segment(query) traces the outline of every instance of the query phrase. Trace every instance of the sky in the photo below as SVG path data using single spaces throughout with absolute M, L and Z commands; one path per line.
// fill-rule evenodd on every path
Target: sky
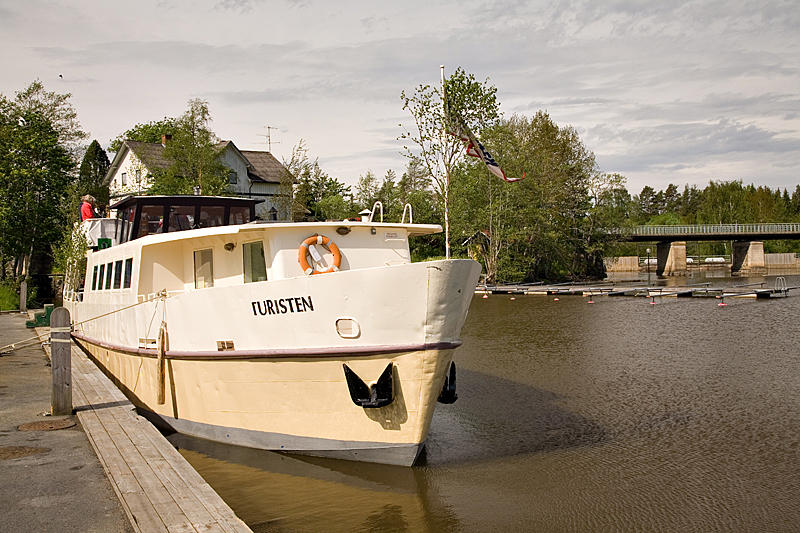
M 271 126 L 272 153 L 281 161 L 302 138 L 312 156 L 329 175 L 352 185 L 369 170 L 382 177 L 389 168 L 401 176 L 407 161 L 402 154 L 401 124 L 411 127 L 411 117 L 402 108 L 401 91 L 412 92 L 419 84 L 439 84 L 441 64 L 451 74 L 458 66 L 495 86 L 504 117 L 546 111 L 558 125 L 575 127 L 587 148 L 595 153 L 600 171 L 622 173 L 632 194 L 646 185 L 662 190 L 667 184 L 704 186 L 710 180 L 740 179 L 745 183 L 793 189 L 800 181 L 800 5 L 796 0 L 653 2 L 627 0 L 517 1 L 441 1 L 203 0 L 71 1 L 0 0 L 0 93 L 10 97 L 38 77 L 50 91 L 70 92 L 82 126 L 104 146 L 134 124 L 182 114 L 191 98 L 208 100 L 216 134 L 243 149 L 266 149 L 266 126 Z

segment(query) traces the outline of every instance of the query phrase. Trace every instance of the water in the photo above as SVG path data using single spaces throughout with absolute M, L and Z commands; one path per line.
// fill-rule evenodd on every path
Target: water
M 800 520 L 800 351 L 797 346 L 800 297 L 774 300 L 726 299 L 727 307 L 719 308 L 715 299 L 664 299 L 652 306 L 646 298 L 595 297 L 593 306 L 581 297 L 532 296 L 475 298 L 463 333 L 464 343 L 457 353 L 459 400 L 453 405 L 438 405 L 422 466 L 407 468 L 290 456 L 172 437 L 186 458 L 255 531 L 771 531 L 797 531 Z M 715 279 L 715 284 L 738 284 L 764 279 Z M 800 276 L 787 276 L 788 286 L 800 285 Z

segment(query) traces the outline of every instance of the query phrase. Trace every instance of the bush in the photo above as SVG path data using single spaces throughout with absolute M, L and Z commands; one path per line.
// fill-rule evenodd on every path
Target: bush
M 0 310 L 15 310 L 19 308 L 19 296 L 16 290 L 15 284 L 13 282 L 5 281 L 0 284 Z

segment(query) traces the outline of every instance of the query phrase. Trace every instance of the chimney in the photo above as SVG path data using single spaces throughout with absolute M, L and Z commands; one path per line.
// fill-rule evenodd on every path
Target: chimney
M 161 143 L 163 147 L 166 147 L 167 142 L 172 140 L 172 135 L 170 134 L 162 134 L 162 143 Z

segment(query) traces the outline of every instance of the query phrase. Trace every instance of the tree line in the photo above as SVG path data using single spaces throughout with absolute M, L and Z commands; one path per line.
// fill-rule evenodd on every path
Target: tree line
M 380 176 L 368 169 L 350 185 L 324 171 L 302 140 L 283 162 L 287 171 L 281 187 L 281 200 L 295 221 L 351 218 L 381 201 L 386 221 L 399 221 L 407 203 L 412 205 L 414 222 L 448 225 L 449 233 L 419 237 L 410 242 L 413 261 L 445 256 L 474 258 L 482 263 L 487 282 L 519 282 L 596 278 L 604 276 L 603 258 L 637 252 L 634 245 L 614 242 L 606 229 L 628 225 L 800 221 L 800 184 L 791 191 L 727 181 L 711 181 L 706 187 L 669 185 L 661 191 L 648 186 L 633 196 L 626 188 L 624 175 L 600 171 L 593 152 L 585 146 L 574 127 L 558 124 L 543 110 L 531 115 L 502 115 L 495 86 L 459 68 L 445 80 L 444 88 L 423 84 L 401 95 L 400 105 L 413 118 L 411 126 L 398 131 L 408 163 L 400 176 L 390 169 Z M 69 253 L 66 238 L 77 218 L 81 195 L 92 194 L 102 204 L 108 203 L 108 187 L 103 181 L 110 165 L 108 156 L 96 139 L 89 144 L 68 95 L 49 92 L 38 79 L 12 97 L 0 97 L 0 276 L 17 280 L 29 275 L 32 256 L 59 257 Z M 210 127 L 211 116 L 206 102 L 194 98 L 182 115 L 133 125 L 110 142 L 109 151 L 117 152 L 125 139 L 159 144 L 164 133 L 172 136 L 163 153 L 170 167 L 154 172 L 151 194 L 190 194 L 199 186 L 204 194 L 228 194 L 228 170 L 221 164 L 219 139 Z M 490 173 L 482 160 L 465 156 L 465 145 L 456 132 L 463 128 L 472 131 L 509 176 L 526 177 L 510 184 Z M 767 251 L 800 251 L 797 241 L 767 242 Z

